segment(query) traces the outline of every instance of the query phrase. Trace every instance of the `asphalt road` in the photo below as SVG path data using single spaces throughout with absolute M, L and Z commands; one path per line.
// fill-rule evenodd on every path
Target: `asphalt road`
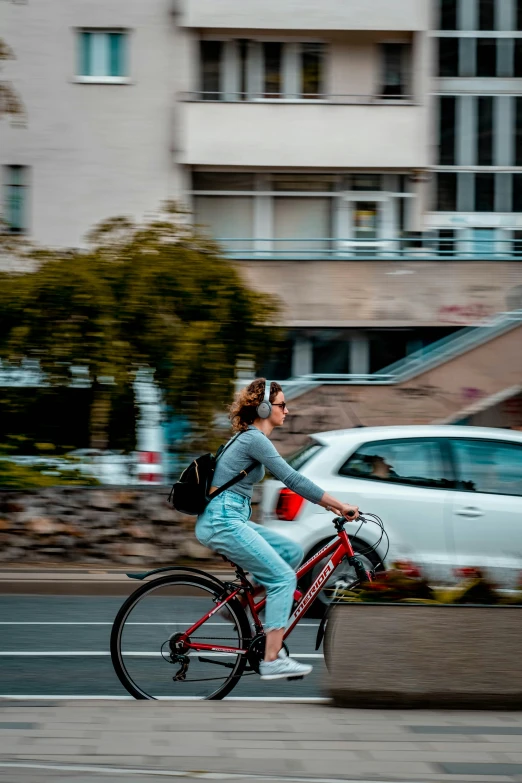
M 32 697 L 131 698 L 121 685 L 114 672 L 109 652 L 110 631 L 115 616 L 124 599 L 119 597 L 65 596 L 7 596 L 0 596 L 0 697 Z M 262 682 L 256 674 L 244 676 L 229 698 L 284 699 L 315 699 L 323 697 L 322 685 L 325 668 L 321 653 L 314 650 L 318 621 L 303 619 L 287 641 L 291 655 L 314 665 L 313 673 L 301 681 Z M 145 662 L 157 672 L 156 667 L 168 667 L 158 657 Z M 184 683 L 183 697 L 193 697 L 196 692 L 192 684 Z M 172 667 L 165 681 L 165 688 L 170 687 Z M 218 624 L 216 634 L 222 632 Z

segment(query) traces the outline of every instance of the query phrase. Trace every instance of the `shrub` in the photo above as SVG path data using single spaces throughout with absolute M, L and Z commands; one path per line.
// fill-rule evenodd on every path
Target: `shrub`
M 98 480 L 91 476 L 86 476 L 77 469 L 65 470 L 51 466 L 39 465 L 38 467 L 34 466 L 19 465 L 7 459 L 0 459 L 0 487 L 11 489 L 31 489 L 61 485 L 94 486 L 99 484 Z
M 430 586 L 417 566 L 406 562 L 398 562 L 393 564 L 391 569 L 376 574 L 374 580 L 350 590 L 339 591 L 335 599 L 337 603 L 410 603 L 433 604 L 514 605 L 522 605 L 522 579 L 516 589 L 508 594 L 500 591 L 484 574 L 480 568 L 457 569 L 456 574 L 461 580 L 454 588 L 435 589 Z

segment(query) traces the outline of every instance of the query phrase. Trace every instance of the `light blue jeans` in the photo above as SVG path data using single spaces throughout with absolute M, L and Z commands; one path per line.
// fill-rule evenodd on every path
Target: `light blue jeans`
M 251 507 L 249 499 L 230 490 L 226 490 L 208 504 L 204 512 L 198 517 L 195 530 L 196 537 L 204 545 L 221 554 L 251 573 L 254 579 L 266 589 L 267 597 L 265 621 L 265 631 L 286 628 L 291 611 L 296 583 L 295 570 L 303 558 L 303 552 L 300 546 L 277 533 L 250 521 Z

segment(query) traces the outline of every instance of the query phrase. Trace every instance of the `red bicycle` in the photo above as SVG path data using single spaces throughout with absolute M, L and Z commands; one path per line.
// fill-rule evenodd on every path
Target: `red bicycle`
M 236 580 L 229 582 L 195 568 L 166 567 L 145 573 L 130 573 L 129 577 L 140 580 L 167 571 L 167 575 L 148 581 L 128 597 L 116 616 L 111 635 L 111 657 L 116 672 L 125 689 L 137 699 L 187 698 L 222 699 L 239 683 L 243 675 L 258 673 L 265 649 L 265 636 L 260 615 L 267 599 L 255 600 L 256 588 L 252 585 L 243 569 L 234 565 Z M 332 583 L 332 576 L 344 558 L 353 569 L 355 578 L 351 584 L 341 583 L 340 590 L 353 588 L 362 582 L 372 579 L 373 572 L 368 572 L 353 550 L 345 526 L 346 521 L 342 516 L 332 520 L 338 535 L 297 570 L 298 581 L 323 559 L 329 558 L 314 581 L 304 595 L 296 591 L 294 609 L 284 636 L 285 641 L 324 586 Z M 359 516 L 361 523 L 374 522 L 382 529 L 380 539 L 371 548 L 373 552 L 386 533 L 381 520 L 373 513 Z M 317 632 L 316 650 L 320 648 L 326 621 L 326 614 Z M 339 585 L 334 587 L 331 598 L 334 603 Z M 171 665 L 177 667 L 173 675 Z

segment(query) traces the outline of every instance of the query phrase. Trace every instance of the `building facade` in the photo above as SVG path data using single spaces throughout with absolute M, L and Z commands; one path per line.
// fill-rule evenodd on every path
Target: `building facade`
M 253 287 L 280 295 L 288 337 L 286 349 L 267 367 L 257 369 L 280 379 L 313 373 L 370 374 L 463 326 L 475 324 L 495 313 L 522 306 L 521 271 L 516 259 L 522 240 L 521 98 L 517 97 L 522 71 L 521 3 L 516 0 L 326 0 L 319 6 L 311 0 L 147 0 L 68 0 L 42 0 L 37 4 L 6 3 L 5 37 L 18 58 L 4 68 L 28 109 L 25 128 L 2 122 L 0 133 L 4 219 L 12 230 L 51 246 L 81 246 L 87 231 L 100 220 L 125 213 L 140 218 L 155 211 L 163 199 L 174 198 L 190 207 L 196 223 L 217 239 Z

